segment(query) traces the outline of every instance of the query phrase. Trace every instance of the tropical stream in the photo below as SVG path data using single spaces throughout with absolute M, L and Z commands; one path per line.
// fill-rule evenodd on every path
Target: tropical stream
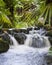
M 39 30 L 40 31 L 33 30 L 29 32 L 30 33 L 25 35 L 27 36 L 26 40 L 25 40 L 23 45 L 19 45 L 17 39 L 16 41 L 15 37 L 9 34 L 8 34 L 10 38 L 13 42 L 13 45 L 10 46 L 9 50 L 5 53 L 0 54 L 0 65 L 47 65 L 45 58 L 46 53 L 47 54 L 50 47 L 50 43 L 49 42 L 48 37 L 47 37 L 43 35 L 41 35 L 45 33 L 44 32 L 46 31 Z M 41 31 L 43 32 L 40 34 Z M 34 34 L 34 32 L 35 32 L 35 33 Z

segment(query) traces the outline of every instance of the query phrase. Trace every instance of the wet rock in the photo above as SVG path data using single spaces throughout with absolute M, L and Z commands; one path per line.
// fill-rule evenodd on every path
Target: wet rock
M 10 36 L 9 38 L 8 34 L 4 33 L 5 34 L 1 35 L 2 39 L 8 42 L 9 44 L 10 40 Z
M 4 33 L 0 35 L 0 39 L 1 38 L 9 44 L 12 45 L 13 43 L 10 39 L 9 35 L 7 34 L 9 33 Z
M 26 33 L 27 35 L 27 29 L 23 28 L 25 29 L 15 29 L 14 31 L 17 33 Z
M 49 37 L 49 40 L 52 47 L 52 37 Z
M 34 30 L 39 30 L 41 28 L 35 27 L 29 27 L 27 28 L 15 29 L 16 28 L 8 29 L 7 31 L 9 34 L 14 35 L 14 33 L 22 33 L 29 34 L 29 30 L 30 31 L 34 28 Z
M 40 28 L 38 27 L 28 27 L 27 30 L 27 32 L 34 30 L 40 30 Z
M 2 53 L 7 52 L 9 48 L 9 44 L 5 41 L 4 42 L 1 38 L 0 41 L 0 53 Z
M 12 35 L 14 35 L 14 33 L 23 33 L 27 34 L 28 33 L 27 29 L 23 28 L 25 29 L 14 29 L 16 28 L 7 30 L 8 33 Z
M 47 36 L 49 37 L 49 40 L 52 46 L 52 30 L 51 30 L 47 32 L 46 35 Z
M 34 27 L 34 30 L 40 30 L 40 27 Z
M 12 35 L 14 35 L 14 31 L 15 32 L 13 28 L 12 29 L 8 29 L 7 32 Z
M 32 27 L 28 27 L 27 30 L 27 34 L 29 34 L 29 31 L 33 30 L 32 29 Z
M 14 36 L 16 40 L 17 40 L 19 44 L 24 44 L 25 38 L 26 40 L 26 35 L 23 33 L 15 33 Z
M 45 57 L 47 64 L 48 65 L 52 65 L 52 54 L 47 54 Z

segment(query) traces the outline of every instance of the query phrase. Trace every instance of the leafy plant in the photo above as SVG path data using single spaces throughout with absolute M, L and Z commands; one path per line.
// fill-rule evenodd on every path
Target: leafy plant
M 10 14 L 9 10 L 5 8 L 6 5 L 3 0 L 0 0 L 0 28 L 9 28 L 13 27 L 11 22 L 8 16 Z
M 39 22 L 38 19 L 43 17 L 44 19 L 44 24 L 49 24 L 47 25 L 52 26 L 52 1 L 50 0 L 0 0 L 0 28 L 7 28 L 16 27 L 14 28 L 18 27 L 16 28 L 25 26 L 26 27 L 35 25 Z
M 44 0 L 44 5 L 42 7 L 44 6 L 43 10 L 44 9 L 42 12 L 41 16 L 39 16 L 44 18 L 44 22 L 45 24 L 49 24 L 49 26 L 52 26 L 52 0 Z M 42 3 L 42 0 L 41 1 Z M 41 10 L 42 10 L 42 9 L 41 8 Z

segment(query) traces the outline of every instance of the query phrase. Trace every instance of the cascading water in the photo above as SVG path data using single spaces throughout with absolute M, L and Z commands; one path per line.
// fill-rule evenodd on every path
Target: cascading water
M 17 48 L 12 48 L 11 50 L 11 47 L 8 51 L 8 52 L 1 54 L 0 55 L 0 65 L 47 65 L 45 58 L 44 59 L 45 53 L 46 55 L 50 46 L 49 42 L 47 37 L 42 37 L 41 35 L 37 34 L 30 34 L 25 36 L 27 36 L 26 42 L 25 40 L 24 45 L 18 45 L 18 43 L 15 38 L 11 35 L 9 35 L 10 39 L 13 41 L 14 47 L 15 47 Z M 34 46 L 34 44 L 35 44 L 35 45 Z M 37 45 L 36 46 L 36 44 L 37 44 Z
M 31 46 L 32 42 L 32 35 L 28 34 L 27 36 L 26 34 L 27 38 L 24 43 L 25 46 Z
M 13 47 L 13 48 L 17 48 L 18 45 L 20 44 L 17 42 L 17 40 L 14 38 L 15 37 L 9 34 L 8 34 L 10 38 L 10 40 L 13 42 L 13 45 L 11 46 L 11 49 Z M 13 46 L 14 46 L 14 47 Z
M 38 29 L 40 30 L 34 30 L 34 27 L 31 32 L 30 30 L 29 33 L 31 34 L 35 34 L 33 33 L 37 34 L 38 33 L 40 35 L 45 35 L 46 34 L 46 30 L 43 28 Z

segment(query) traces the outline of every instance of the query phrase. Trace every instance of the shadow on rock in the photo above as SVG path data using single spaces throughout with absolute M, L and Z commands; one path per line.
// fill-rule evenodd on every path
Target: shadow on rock
M 26 35 L 23 33 L 15 33 L 14 36 L 16 40 L 17 40 L 19 44 L 24 44 L 24 42 L 26 39 Z
M 2 53 L 7 52 L 9 48 L 9 44 L 5 41 L 0 38 L 0 53 Z

